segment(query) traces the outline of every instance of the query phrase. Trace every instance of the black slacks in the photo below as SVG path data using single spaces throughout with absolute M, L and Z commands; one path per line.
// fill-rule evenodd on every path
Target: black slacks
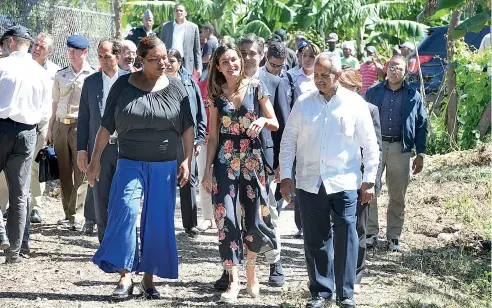
M 198 183 L 198 168 L 196 158 L 193 154 L 192 159 L 189 179 L 188 183 L 179 189 L 180 197 L 180 202 L 182 218 L 183 228 L 190 229 L 198 225 L 197 220 L 197 205 L 196 196 L 197 192 L 196 190 Z M 184 155 L 182 147 L 180 151 L 178 148 L 178 169 L 179 171 L 179 166 L 184 159 Z
M 355 284 L 360 284 L 363 275 L 365 270 L 366 253 L 367 251 L 366 243 L 367 225 L 369 213 L 369 209 L 370 203 L 363 204 L 362 205 L 358 199 L 357 205 L 356 216 L 357 216 L 356 227 L 357 233 L 359 240 L 358 254 L 356 274 Z

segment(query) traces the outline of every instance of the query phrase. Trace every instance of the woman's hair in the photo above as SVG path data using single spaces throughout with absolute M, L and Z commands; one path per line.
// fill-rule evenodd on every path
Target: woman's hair
M 344 65 L 342 68 L 342 73 L 338 80 L 340 84 L 341 85 L 346 88 L 359 94 L 362 88 L 362 80 L 361 75 L 358 70 L 355 69 L 351 67 L 348 67 Z
M 168 55 L 168 57 L 175 57 L 178 62 L 182 63 L 182 58 L 181 53 L 177 50 L 172 48 L 170 49 L 169 49 L 167 53 Z
M 240 52 L 235 45 L 227 43 L 219 46 L 215 51 L 209 64 L 208 87 L 207 101 L 212 102 L 223 94 L 222 87 L 226 82 L 226 79 L 223 73 L 218 70 L 217 67 L 219 64 L 219 60 L 227 51 L 232 50 L 236 52 L 239 59 L 241 63 L 241 67 L 239 77 L 237 81 L 236 90 L 237 91 L 242 82 L 245 78 L 244 67 L 244 62 Z
M 315 57 L 319 54 L 321 53 L 321 52 L 320 48 L 315 44 L 311 43 L 310 44 L 302 48 L 302 53 L 306 50 L 311 49 L 311 50 L 313 53 Z
M 142 58 L 145 58 L 149 52 L 149 51 L 158 46 L 162 44 L 162 45 L 166 46 L 164 44 L 158 37 L 154 36 L 150 36 L 142 39 L 138 44 L 136 54 Z

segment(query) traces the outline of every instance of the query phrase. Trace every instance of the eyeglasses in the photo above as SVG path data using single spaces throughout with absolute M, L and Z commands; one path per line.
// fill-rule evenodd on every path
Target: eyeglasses
M 269 64 L 274 68 L 278 69 L 282 69 L 286 66 L 284 64 L 280 65 L 272 63 L 273 62 L 268 61 Z
M 389 66 L 388 69 L 389 71 L 394 72 L 398 72 L 400 73 L 404 71 L 404 68 L 395 66 Z

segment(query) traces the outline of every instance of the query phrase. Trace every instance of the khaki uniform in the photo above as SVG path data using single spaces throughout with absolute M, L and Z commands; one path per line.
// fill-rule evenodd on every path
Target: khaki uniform
M 54 148 L 57 155 L 59 168 L 61 192 L 63 208 L 65 213 L 65 218 L 70 221 L 82 224 L 84 219 L 84 207 L 87 191 L 87 182 L 84 174 L 78 169 L 77 162 L 76 136 L 79 105 L 82 88 L 85 78 L 96 71 L 86 63 L 79 73 L 75 73 L 71 65 L 58 71 L 55 77 L 53 88 L 53 99 L 58 101 L 55 120 L 52 131 Z

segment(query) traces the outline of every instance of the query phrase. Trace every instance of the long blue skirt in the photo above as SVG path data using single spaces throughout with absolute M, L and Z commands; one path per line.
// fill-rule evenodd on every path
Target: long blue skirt
M 107 273 L 119 272 L 123 269 L 131 271 L 153 274 L 159 277 L 175 279 L 178 277 L 178 259 L 174 223 L 174 214 L 176 202 L 177 168 L 177 161 L 157 162 L 147 162 L 118 159 L 117 168 L 112 182 L 108 207 L 108 222 L 103 241 L 93 257 L 92 261 Z M 140 249 L 138 244 L 137 221 L 142 196 L 144 197 L 144 201 L 140 224 Z

